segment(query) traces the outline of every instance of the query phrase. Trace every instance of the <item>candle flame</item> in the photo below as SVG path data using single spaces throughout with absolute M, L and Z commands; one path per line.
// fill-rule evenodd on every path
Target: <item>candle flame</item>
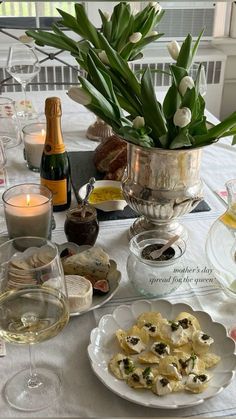
M 26 201 L 28 207 L 30 204 L 30 196 L 28 193 L 26 196 Z
M 41 135 L 44 136 L 45 136 L 45 130 L 43 128 L 41 131 Z

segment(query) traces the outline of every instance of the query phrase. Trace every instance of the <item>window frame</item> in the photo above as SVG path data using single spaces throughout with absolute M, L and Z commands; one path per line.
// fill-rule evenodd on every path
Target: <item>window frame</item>
M 216 0 L 216 9 L 214 25 L 213 38 L 224 37 L 228 38 L 230 33 L 230 25 L 231 11 L 233 3 L 233 0 L 229 1 L 225 0 L 225 1 Z M 82 1 L 85 5 L 87 12 L 92 20 L 96 20 L 98 14 L 97 9 L 100 8 L 103 10 L 110 12 L 113 10 L 114 5 L 118 3 L 117 1 Z M 5 20 L 9 22 L 15 20 L 24 20 L 24 22 L 31 22 L 28 27 L 32 27 L 32 25 L 35 21 L 34 27 L 37 27 L 44 22 L 50 24 L 58 19 L 57 17 L 41 17 L 37 16 L 35 17 L 29 16 L 31 17 L 0 17 L 0 28 L 4 28 L 7 30 L 7 25 L 2 26 L 1 23 Z M 3 35 L 0 31 L 0 51 L 6 49 L 13 42 L 11 38 Z M 201 1 L 189 1 L 186 0 L 178 2 L 179 5 L 186 5 L 186 8 L 190 8 L 193 5 L 198 8 L 205 2 Z M 9 28 L 8 32 L 12 32 L 17 37 L 25 33 L 25 25 L 20 23 L 16 29 Z M 133 8 L 144 5 L 147 2 L 139 1 L 130 3 Z M 160 3 L 167 7 L 167 3 L 169 3 L 168 9 L 177 2 L 164 0 Z M 28 1 L 37 3 L 36 8 L 40 13 L 40 1 L 30 0 Z M 69 0 L 65 3 L 73 3 L 77 0 Z M 41 25 L 41 29 L 48 29 L 45 25 Z M 53 3 L 58 0 L 52 0 L 48 3 Z M 14 0 L 13 1 L 19 2 L 22 0 Z M 94 2 L 97 6 L 95 11 Z M 161 39 L 157 42 L 160 43 Z M 153 44 L 152 47 L 156 48 Z

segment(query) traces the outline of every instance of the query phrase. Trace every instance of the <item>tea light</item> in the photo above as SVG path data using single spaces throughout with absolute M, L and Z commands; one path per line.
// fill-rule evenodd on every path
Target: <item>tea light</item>
M 52 194 L 49 189 L 40 185 L 32 184 L 26 184 L 24 185 L 17 185 L 7 190 L 3 195 L 4 208 L 5 212 L 5 216 L 9 238 L 29 236 L 33 236 L 49 238 L 51 237 L 52 209 Z
M 25 152 L 25 160 L 26 158 L 28 168 L 33 171 L 39 172 L 40 168 L 41 160 L 42 155 L 45 141 L 46 131 L 46 124 L 42 123 L 35 123 L 27 125 L 22 129 L 23 133 Z

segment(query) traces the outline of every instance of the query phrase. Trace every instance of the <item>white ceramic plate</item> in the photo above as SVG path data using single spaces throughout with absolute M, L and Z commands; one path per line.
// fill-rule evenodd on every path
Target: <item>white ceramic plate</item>
M 235 345 L 232 339 L 227 336 L 227 331 L 223 325 L 214 321 L 206 312 L 193 310 L 190 306 L 180 303 L 176 304 L 172 304 L 164 300 L 156 300 L 151 301 L 141 300 L 134 303 L 130 306 L 122 305 L 115 309 L 112 315 L 106 315 L 102 317 L 97 328 L 93 329 L 90 336 L 90 344 L 88 347 L 88 353 L 92 368 L 95 373 L 105 386 L 121 397 L 137 404 L 155 408 L 172 409 L 188 407 L 200 404 L 209 398 L 218 394 L 230 383 L 235 375 L 236 363 Z M 116 379 L 108 370 L 108 362 L 114 354 L 119 351 L 115 336 L 116 330 L 120 328 L 127 329 L 134 323 L 139 314 L 148 311 L 160 311 L 163 316 L 172 319 L 180 312 L 186 311 L 196 316 L 203 327 L 204 331 L 214 338 L 215 342 L 211 347 L 212 351 L 221 356 L 221 360 L 219 364 L 211 370 L 213 377 L 210 382 L 208 387 L 202 394 L 194 394 L 185 392 L 173 393 L 162 397 L 158 397 L 150 391 L 140 390 L 136 391 L 128 386 L 124 381 Z
M 110 300 L 115 294 L 117 292 L 119 285 L 121 277 L 121 273 L 117 269 L 117 265 L 115 261 L 110 259 L 110 265 L 111 265 L 107 278 L 109 282 L 110 288 L 109 292 L 107 294 L 101 295 L 93 295 L 92 305 L 86 310 L 79 312 L 74 312 L 70 314 L 71 317 L 76 316 L 78 316 L 95 309 L 100 307 Z
M 96 208 L 106 212 L 121 210 L 122 210 L 127 206 L 127 202 L 124 200 L 109 200 L 111 201 L 106 201 L 90 204 L 92 205 Z M 96 188 L 108 186 L 113 187 L 121 188 L 121 182 L 117 181 L 107 180 L 98 180 L 100 181 L 96 181 L 94 187 Z M 78 192 L 81 199 L 85 198 L 87 183 L 80 188 Z

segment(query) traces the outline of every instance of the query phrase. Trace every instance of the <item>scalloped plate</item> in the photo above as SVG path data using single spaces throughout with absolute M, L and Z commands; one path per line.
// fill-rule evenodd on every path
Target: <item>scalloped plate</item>
M 227 336 L 227 329 L 221 324 L 213 321 L 209 314 L 205 312 L 193 310 L 189 305 L 180 303 L 176 304 L 172 304 L 165 300 L 154 300 L 152 301 L 143 300 L 134 302 L 132 305 L 122 305 L 115 309 L 112 315 L 106 315 L 102 317 L 97 328 L 93 329 L 90 336 L 90 343 L 88 347 L 88 353 L 93 371 L 106 387 L 121 397 L 137 404 L 155 408 L 172 409 L 188 407 L 200 404 L 206 400 L 220 393 L 224 388 L 228 386 L 235 376 L 236 363 L 235 344 L 233 340 Z M 110 359 L 118 350 L 118 346 L 115 337 L 115 333 L 118 328 L 128 329 L 135 321 L 139 314 L 146 311 L 160 311 L 163 316 L 172 319 L 180 312 L 186 311 L 196 316 L 203 327 L 204 331 L 213 337 L 215 341 L 211 347 L 212 351 L 221 356 L 221 362 L 211 370 L 213 375 L 208 387 L 203 393 L 199 394 L 186 393 L 184 392 L 174 393 L 161 397 L 154 395 L 151 391 L 139 390 L 137 391 L 129 387 L 124 381 L 116 379 L 108 370 L 108 363 Z

